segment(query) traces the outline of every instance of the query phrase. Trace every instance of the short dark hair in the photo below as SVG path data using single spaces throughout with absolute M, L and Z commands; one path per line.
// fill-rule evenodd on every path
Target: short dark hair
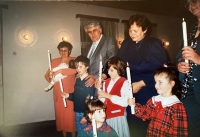
M 69 68 L 75 69 L 76 68 L 75 64 L 75 60 L 73 59 L 71 60 L 70 60 L 68 64 L 69 64 Z
M 77 63 L 81 62 L 87 67 L 89 67 L 90 61 L 86 56 L 81 55 L 79 56 L 75 59 L 75 63 Z
M 92 97 L 92 98 L 89 96 L 87 96 L 85 100 L 85 110 L 84 115 L 87 121 L 87 123 L 91 123 L 90 124 L 92 123 L 88 115 L 90 114 L 94 114 L 96 110 L 103 109 L 105 110 L 106 108 L 105 104 L 101 101 L 97 98 L 99 97 Z
M 142 27 L 142 31 L 143 31 L 147 30 L 146 35 L 150 35 L 151 33 L 151 23 L 149 19 L 145 16 L 144 15 L 136 14 L 137 15 L 133 15 L 129 18 L 128 25 L 129 30 L 132 24 L 133 25 L 135 22 L 137 26 Z
M 113 67 L 113 68 L 117 70 L 119 76 L 123 77 L 124 75 L 125 77 L 126 72 L 126 68 L 127 66 L 125 62 L 125 61 L 120 58 L 116 56 L 112 57 L 108 60 L 106 64 L 108 70 L 112 65 Z
M 154 75 L 154 76 L 162 74 L 166 74 L 168 79 L 170 80 L 168 81 L 174 81 L 175 83 L 175 84 L 172 88 L 172 94 L 175 95 L 180 98 L 181 90 L 181 86 L 180 82 L 178 78 L 178 72 L 175 66 L 171 63 L 167 63 L 163 65 L 155 70 Z
M 70 55 L 73 47 L 71 43 L 64 41 L 63 41 L 59 43 L 57 47 L 58 50 L 60 50 L 60 49 L 65 47 L 68 48 L 69 54 Z

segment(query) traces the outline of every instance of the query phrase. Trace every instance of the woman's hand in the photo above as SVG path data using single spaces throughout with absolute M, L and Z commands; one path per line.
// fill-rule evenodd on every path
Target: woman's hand
M 69 96 L 69 93 L 61 92 L 61 97 L 66 98 L 70 97 Z
M 135 105 L 135 98 L 129 98 L 128 101 L 128 105 L 131 106 Z
M 49 82 L 51 82 L 52 76 L 52 72 L 49 70 L 48 70 L 45 75 L 45 79 Z
M 62 70 L 60 69 L 54 72 L 52 72 L 52 77 L 55 77 L 57 74 L 62 73 Z
M 146 86 L 146 85 L 142 79 L 141 81 L 135 82 L 132 83 L 132 85 L 133 93 L 137 93 L 142 87 Z
M 178 62 L 177 67 L 179 72 L 183 73 L 184 74 L 185 74 L 189 71 L 190 67 L 188 63 L 184 62 Z
M 95 79 L 93 75 L 88 75 L 85 79 L 87 80 L 85 84 L 86 87 L 92 87 L 94 85 L 95 81 Z
M 186 46 L 181 49 L 183 50 L 182 55 L 183 59 L 187 60 L 191 60 L 192 61 L 196 64 L 200 65 L 200 57 L 190 46 Z
M 83 117 L 80 122 L 82 124 L 86 124 L 87 120 L 86 121 L 85 117 Z
M 99 98 L 107 98 L 111 100 L 112 97 L 113 96 L 108 93 L 103 91 L 98 91 L 97 93 Z

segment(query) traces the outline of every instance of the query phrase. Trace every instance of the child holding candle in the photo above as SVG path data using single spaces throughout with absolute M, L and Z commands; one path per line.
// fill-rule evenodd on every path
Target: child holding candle
M 159 95 L 155 96 L 154 96 L 150 99 L 148 101 L 146 105 L 142 105 L 138 103 L 135 103 L 135 99 L 129 99 L 128 103 L 130 104 L 128 105 L 135 105 L 135 115 L 140 118 L 144 120 L 150 120 L 150 122 L 147 131 L 147 136 L 152 137 L 150 136 L 159 137 L 167 137 L 165 136 L 174 137 L 187 137 L 188 135 L 188 124 L 186 111 L 183 104 L 182 103 L 178 98 L 176 95 L 180 94 L 179 84 L 178 77 L 177 79 L 176 69 L 173 65 L 169 64 L 165 64 L 165 65 L 157 69 L 154 74 L 154 78 L 156 83 L 155 86 L 156 90 Z
M 107 118 L 106 120 L 109 125 L 114 128 L 117 133 L 119 137 L 130 137 L 130 134 L 128 125 L 126 117 L 126 109 L 125 109 L 128 105 L 127 101 L 130 96 L 128 82 L 123 76 L 125 75 L 126 71 L 126 63 L 121 59 L 117 57 L 111 57 L 107 62 L 108 73 L 110 77 L 111 78 L 106 79 L 106 80 L 103 86 L 103 91 L 98 91 L 98 95 L 101 101 L 103 101 L 107 108 L 106 111 Z
M 43 90 L 48 91 L 53 87 L 53 86 L 55 83 L 59 81 L 59 79 L 62 79 L 68 76 L 65 75 L 65 76 L 61 74 L 61 71 L 59 70 L 64 69 L 70 68 L 75 69 L 75 61 L 74 60 L 70 60 L 69 63 L 69 64 L 64 63 L 64 62 L 60 64 L 56 67 L 52 69 L 52 73 L 53 72 L 56 74 L 55 77 L 52 78 L 50 84 Z
M 74 110 L 76 114 L 76 127 L 78 134 L 86 125 L 86 120 L 84 117 L 84 113 L 85 107 L 84 105 L 85 99 L 88 95 L 93 96 L 97 95 L 96 94 L 96 90 L 94 86 L 90 87 L 86 87 L 85 84 L 86 80 L 84 79 L 89 75 L 88 72 L 89 64 L 90 60 L 87 57 L 80 55 L 75 60 L 76 69 L 78 73 L 78 78 L 77 76 L 76 81 L 74 87 L 74 92 L 72 93 L 62 93 L 62 96 L 74 102 Z
M 106 118 L 105 109 L 106 107 L 104 103 L 102 102 L 97 98 L 93 98 L 88 96 L 86 99 L 85 104 L 85 117 L 87 121 L 88 125 L 82 130 L 81 131 L 78 135 L 78 137 L 97 137 L 92 133 L 94 133 L 93 128 L 92 120 L 94 120 L 96 121 L 96 125 L 97 129 L 96 129 L 98 137 L 118 137 L 117 133 L 116 132 L 112 127 L 107 124 L 105 120 Z

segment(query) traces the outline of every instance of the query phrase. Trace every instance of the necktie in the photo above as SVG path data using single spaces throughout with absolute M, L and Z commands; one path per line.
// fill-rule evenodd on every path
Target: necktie
M 93 42 L 91 49 L 91 50 L 88 56 L 89 60 L 91 58 L 94 52 L 95 48 L 95 44 Z

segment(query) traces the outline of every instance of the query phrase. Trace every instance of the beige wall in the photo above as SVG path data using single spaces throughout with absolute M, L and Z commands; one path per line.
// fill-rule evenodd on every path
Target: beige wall
M 79 29 L 80 23 L 78 18 L 74 18 L 76 14 L 81 14 L 114 18 L 117 18 L 121 20 L 128 19 L 131 14 L 139 13 L 131 11 L 114 9 L 75 3 L 71 2 L 7 2 L 8 5 L 8 9 L 3 9 L 3 88 L 4 96 L 0 98 L 2 101 L 4 98 L 4 118 L 5 120 L 4 125 L 12 125 L 35 122 L 39 121 L 52 120 L 54 119 L 54 113 L 52 91 L 46 92 L 43 91 L 44 87 L 48 84 L 44 79 L 44 75 L 48 67 L 47 50 L 50 50 L 53 59 L 59 56 L 58 52 L 56 48 L 58 42 L 56 39 L 56 35 L 59 31 L 66 30 L 72 39 L 70 41 L 74 47 L 72 52 L 72 56 L 76 56 L 80 55 L 80 36 Z M 178 49 L 181 36 L 181 18 L 170 18 L 162 16 L 141 13 L 147 15 L 152 22 L 158 24 L 157 33 L 159 38 L 167 38 L 170 43 L 169 49 L 172 60 L 174 60 Z M 36 34 L 37 38 L 36 42 L 32 46 L 20 45 L 16 37 L 19 34 L 20 30 L 28 27 Z M 119 35 L 120 39 L 123 39 L 123 24 L 119 22 Z

